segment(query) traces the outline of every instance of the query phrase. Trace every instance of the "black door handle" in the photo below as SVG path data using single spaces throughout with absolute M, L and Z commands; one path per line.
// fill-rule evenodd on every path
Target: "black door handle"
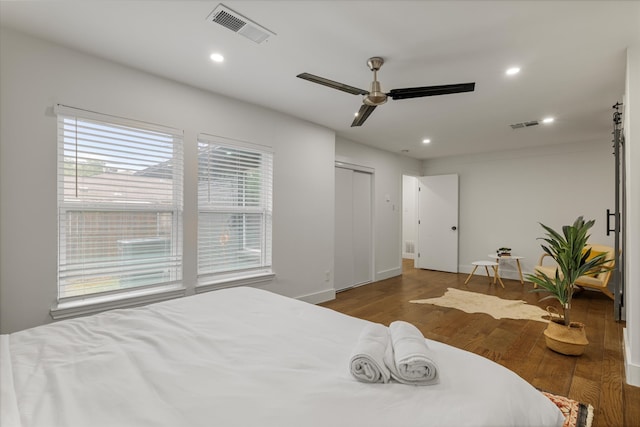
M 457 228 L 456 226 L 452 226 L 451 229 L 452 230 L 454 231 L 458 229 Z

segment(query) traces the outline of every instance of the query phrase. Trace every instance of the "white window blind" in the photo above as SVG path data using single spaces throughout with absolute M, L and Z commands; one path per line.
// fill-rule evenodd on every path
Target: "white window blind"
M 244 274 L 252 271 L 271 268 L 272 224 L 272 188 L 273 154 L 266 150 L 221 138 L 199 135 L 198 142 L 198 275 L 200 281 L 225 275 L 225 277 Z
M 167 284 L 182 279 L 182 193 L 183 185 L 182 132 L 174 129 L 57 105 L 58 125 L 58 296 L 60 301 Z

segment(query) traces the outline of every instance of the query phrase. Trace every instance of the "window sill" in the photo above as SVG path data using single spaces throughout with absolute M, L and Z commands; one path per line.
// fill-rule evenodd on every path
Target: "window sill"
M 272 281 L 275 276 L 274 272 L 270 270 L 266 270 L 247 274 L 241 276 L 237 274 L 212 278 L 200 278 L 196 287 L 195 292 L 200 293 L 211 291 L 224 288 L 255 285 Z
M 151 303 L 158 302 L 184 296 L 185 294 L 185 288 L 181 285 L 174 284 L 150 289 L 133 290 L 129 292 L 108 295 L 89 297 L 81 300 L 77 300 L 62 302 L 51 308 L 50 313 L 51 317 L 55 320 L 86 315 L 117 308 L 122 308 L 145 305 Z

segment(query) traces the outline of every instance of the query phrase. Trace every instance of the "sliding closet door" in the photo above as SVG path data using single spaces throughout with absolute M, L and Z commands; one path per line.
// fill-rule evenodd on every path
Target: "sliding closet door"
M 335 172 L 335 237 L 334 284 L 337 291 L 373 281 L 372 280 L 372 174 L 355 170 L 336 167 Z
M 334 280 L 334 285 L 336 290 L 341 290 L 352 286 L 354 274 L 353 250 L 353 205 L 352 200 L 353 174 L 352 170 L 335 167 L 335 219 Z
M 353 247 L 354 250 L 353 255 L 354 270 L 353 285 L 357 285 L 371 282 L 372 237 L 371 236 L 372 225 L 371 202 L 371 182 L 372 174 L 354 171 L 353 176 Z

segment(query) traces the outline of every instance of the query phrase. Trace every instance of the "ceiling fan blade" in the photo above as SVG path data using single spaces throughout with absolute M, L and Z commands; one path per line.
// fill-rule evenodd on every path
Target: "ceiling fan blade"
M 351 86 L 338 82 L 334 81 L 308 73 L 301 73 L 296 77 L 306 80 L 329 87 L 346 92 L 351 94 L 358 95 L 365 95 L 369 93 L 368 91 Z
M 402 99 L 431 96 L 451 94 L 474 91 L 475 87 L 475 82 L 467 83 L 444 85 L 421 87 L 398 89 L 391 90 L 387 95 L 395 100 Z
M 363 124 L 376 107 L 377 106 L 374 106 L 363 104 L 359 110 L 356 116 L 351 125 L 351 127 L 360 126 Z

